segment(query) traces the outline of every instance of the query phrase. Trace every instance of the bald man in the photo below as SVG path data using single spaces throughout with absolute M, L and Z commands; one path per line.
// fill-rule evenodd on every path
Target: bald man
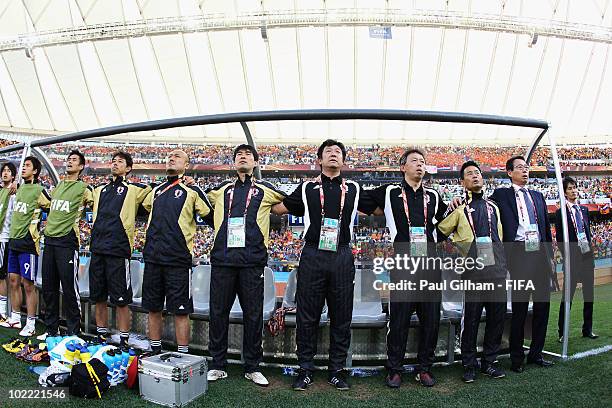
M 196 230 L 196 213 L 203 218 L 209 214 L 211 207 L 205 194 L 198 186 L 185 184 L 184 174 L 189 166 L 189 157 L 183 150 L 174 150 L 167 156 L 166 167 L 167 180 L 152 190 L 143 202 L 143 206 L 150 212 L 143 255 L 145 263 L 143 282 L 143 298 L 142 305 L 149 313 L 149 337 L 152 350 L 157 353 L 161 352 L 162 316 L 165 301 L 166 311 L 175 316 L 175 330 L 178 352 L 188 353 L 189 335 L 189 314 L 193 312 L 193 305 L 191 289 L 191 272 L 193 252 L 193 240 Z

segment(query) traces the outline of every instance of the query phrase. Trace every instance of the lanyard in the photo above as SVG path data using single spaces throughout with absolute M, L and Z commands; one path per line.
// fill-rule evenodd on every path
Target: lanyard
M 529 190 L 525 190 L 527 191 L 526 197 L 527 196 L 530 201 L 531 202 L 534 209 L 534 215 L 536 223 L 536 225 L 539 225 L 538 217 L 537 213 L 537 209 L 533 200 L 531 194 Z M 525 217 L 525 210 L 522 205 L 520 207 L 522 220 L 525 221 L 525 219 L 529 220 L 529 216 Z M 522 195 L 522 191 L 518 191 L 516 195 Z M 525 204 L 524 208 L 525 206 L 526 208 L 526 202 Z
M 578 231 L 577 223 L 573 209 L 573 206 L 570 206 L 569 202 L 567 205 L 568 206 L 572 221 L 573 224 L 575 229 L 576 235 L 577 236 L 579 232 Z M 577 211 L 581 214 L 580 215 L 583 225 L 583 229 L 584 227 L 584 220 L 582 217 L 581 211 Z M 584 232 L 586 233 L 586 228 Z
M 402 185 L 402 196 L 405 213 L 408 221 L 409 230 L 411 226 L 411 225 L 409 209 L 407 201 L 406 193 L 404 188 Z M 423 197 L 424 219 L 424 226 L 426 229 L 427 223 L 427 207 L 426 194 L 427 194 L 423 189 Z
M 248 193 L 246 200 L 243 216 L 246 217 L 247 212 L 251 199 L 252 196 L 256 188 L 254 183 L 255 179 L 253 178 L 251 182 L 251 186 Z M 237 182 L 238 180 L 237 179 L 230 193 L 229 199 L 228 212 L 228 220 L 231 216 L 231 212 L 233 200 L 234 190 L 235 192 Z
M 160 196 L 173 187 L 177 185 L 181 182 L 181 179 L 179 178 L 172 183 L 167 186 L 158 194 L 156 198 Z
M 316 180 L 320 185 L 319 192 L 321 211 L 321 215 L 322 221 L 325 217 L 324 204 L 324 198 L 323 185 L 320 174 Z M 340 208 L 339 217 L 339 225 L 340 225 L 342 217 L 343 210 L 345 202 L 345 196 L 347 188 L 343 178 L 341 186 Z
M 492 240 L 493 238 L 492 233 L 491 208 L 488 203 L 487 200 L 484 200 L 487 214 L 489 230 L 489 236 Z M 477 236 L 471 212 L 475 211 L 475 209 L 473 209 L 468 205 L 466 205 L 467 210 L 466 210 L 469 223 L 475 237 L 477 238 Z

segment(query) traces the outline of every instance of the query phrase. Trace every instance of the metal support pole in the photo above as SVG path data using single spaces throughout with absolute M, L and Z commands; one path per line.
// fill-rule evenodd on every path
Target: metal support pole
M 26 157 L 29 156 L 31 148 L 30 146 L 30 142 L 29 141 L 24 143 L 24 145 L 22 155 L 15 180 L 17 183 L 21 182 L 21 175 L 23 168 L 24 162 Z
M 242 121 L 240 123 L 245 134 L 246 139 L 248 144 L 252 146 L 252 147 L 256 149 L 256 146 L 249 128 L 246 122 Z M 259 164 L 254 170 L 255 174 L 256 179 L 262 179 L 261 170 L 259 166 Z
M 567 215 L 565 210 L 566 206 L 566 202 L 563 188 L 561 170 L 555 140 L 551 133 L 547 133 L 552 156 L 560 202 L 562 227 L 564 240 L 563 239 L 564 251 L 564 296 L 565 300 L 564 307 L 565 311 L 562 349 L 561 358 L 565 360 L 567 359 L 569 327 L 570 319 L 570 280 L 571 276 L 569 243 L 568 230 L 568 222 Z M 547 132 L 548 129 L 544 129 L 533 141 L 526 155 L 526 161 L 529 162 L 536 148 L 540 141 Z M 554 275 L 556 280 L 556 263 L 554 263 Z
M 570 248 L 568 230 L 568 221 L 566 211 L 566 201 L 563 188 L 561 170 L 554 138 L 550 132 L 548 137 L 554 165 L 557 184 L 559 194 L 563 235 L 564 257 L 564 296 L 565 300 L 564 305 L 564 321 L 562 351 L 561 356 L 564 361 L 568 358 L 568 341 L 570 317 L 571 285 Z
M 51 160 L 43 150 L 37 147 L 33 147 L 31 150 L 34 155 L 39 158 L 41 162 L 48 172 L 55 185 L 56 185 L 60 182 L 60 178 L 59 174 L 53 165 Z

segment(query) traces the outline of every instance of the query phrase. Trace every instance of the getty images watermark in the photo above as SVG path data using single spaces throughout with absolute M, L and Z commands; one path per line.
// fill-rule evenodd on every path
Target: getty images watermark
M 501 288 L 508 290 L 535 290 L 534 284 L 532 280 L 505 279 L 495 282 L 479 279 L 470 279 L 470 277 L 485 269 L 487 265 L 485 259 L 481 257 L 474 258 L 470 257 L 417 257 L 406 254 L 397 254 L 392 257 L 379 257 L 373 258 L 373 273 L 379 276 L 387 271 L 405 279 L 394 279 L 390 282 L 380 279 L 375 279 L 372 284 L 375 290 L 404 291 L 438 291 L 445 290 L 462 291 L 466 290 L 477 291 L 495 291 Z M 455 274 L 455 279 L 437 277 L 435 272 L 450 271 Z

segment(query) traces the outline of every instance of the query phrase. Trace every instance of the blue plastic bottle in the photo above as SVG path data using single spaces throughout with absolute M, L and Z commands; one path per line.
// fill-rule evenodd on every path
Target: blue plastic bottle
M 120 376 L 120 382 L 124 382 L 127 377 L 127 370 L 130 358 L 130 356 L 129 352 L 123 352 L 122 354 L 122 358 Z
M 113 381 L 115 385 L 119 383 L 119 379 L 121 370 L 121 366 L 123 357 L 123 353 L 119 350 L 115 350 L 115 358 L 113 366 L 112 375 Z
M 110 376 L 114 361 L 115 355 L 114 351 L 113 350 L 109 350 L 103 353 L 103 361 L 105 365 L 106 365 L 108 369 L 109 378 L 110 380 Z

